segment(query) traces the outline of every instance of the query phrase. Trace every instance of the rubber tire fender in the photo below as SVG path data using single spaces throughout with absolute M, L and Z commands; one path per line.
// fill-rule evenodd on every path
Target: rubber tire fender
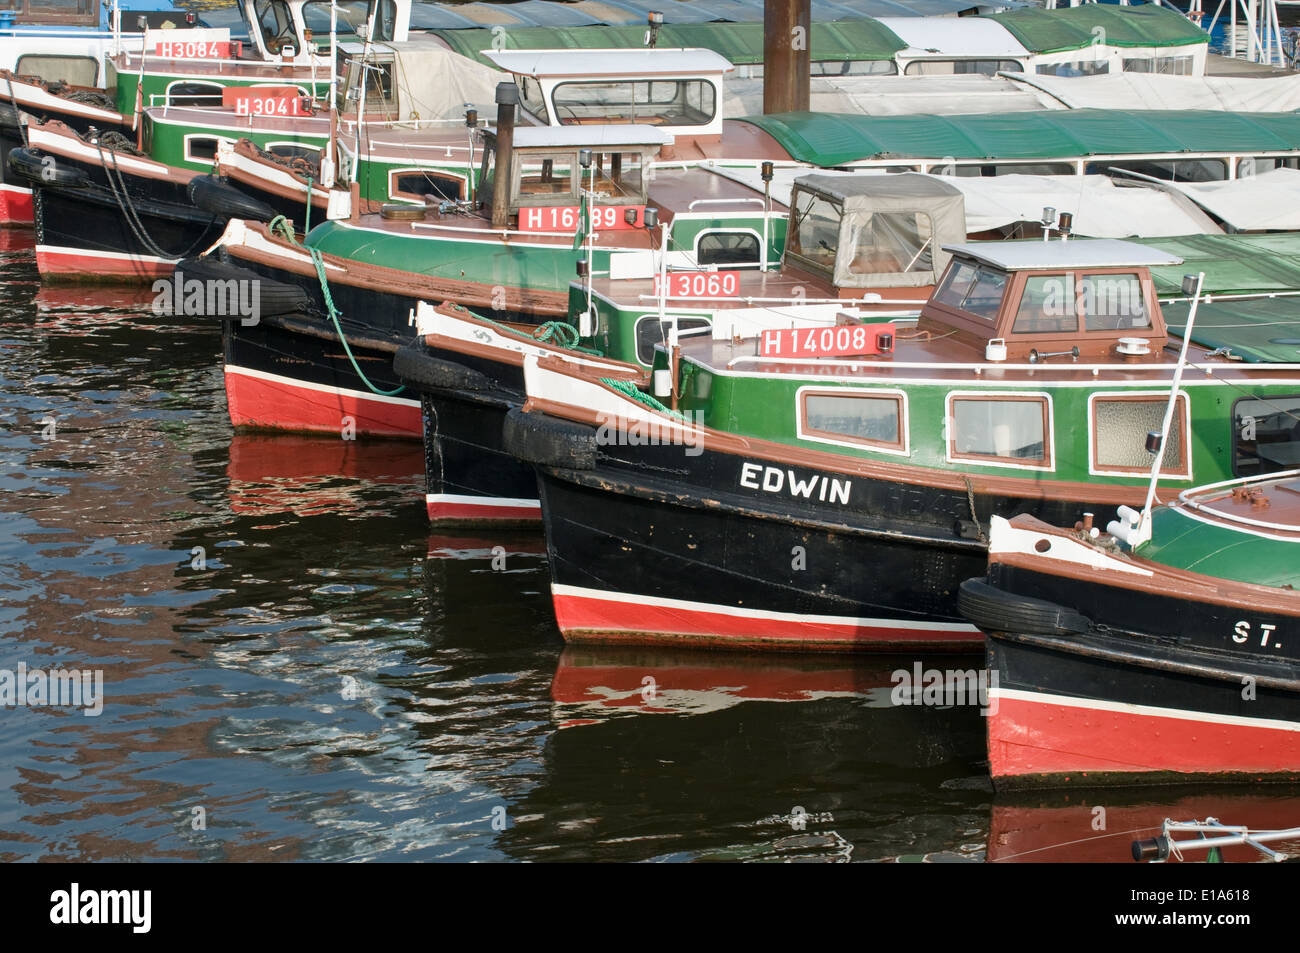
M 244 193 L 220 177 L 205 173 L 191 180 L 187 189 L 191 202 L 199 209 L 214 215 L 223 220 L 242 219 L 263 222 L 270 222 L 278 214 L 269 205 Z
M 24 147 L 16 147 L 10 151 L 8 159 L 9 169 L 17 176 L 29 180 L 38 186 L 75 189 L 88 187 L 90 180 L 83 170 L 59 162 L 57 157 Z
M 310 293 L 297 285 L 266 278 L 254 271 L 221 259 L 214 255 L 183 259 L 176 265 L 176 272 L 182 276 L 182 280 L 196 279 L 205 283 L 230 281 L 249 282 L 250 286 L 257 289 L 257 306 L 259 317 L 298 314 L 310 316 L 318 311 Z
M 427 352 L 419 345 L 405 345 L 394 353 L 393 368 L 398 380 L 413 390 L 422 391 L 459 391 L 486 392 L 492 389 L 492 381 L 482 373 L 454 362 L 435 357 Z
M 964 617 L 985 632 L 1003 632 L 1015 634 L 1068 636 L 1086 633 L 1091 627 L 1091 621 L 1079 612 L 1049 601 L 1015 594 L 988 584 L 984 578 L 972 578 L 961 583 L 958 594 L 958 609 Z
M 503 427 L 503 444 L 506 451 L 524 462 L 563 469 L 584 470 L 595 470 L 597 454 L 597 432 L 589 426 L 539 413 L 526 413 L 520 408 L 513 408 L 507 412 Z

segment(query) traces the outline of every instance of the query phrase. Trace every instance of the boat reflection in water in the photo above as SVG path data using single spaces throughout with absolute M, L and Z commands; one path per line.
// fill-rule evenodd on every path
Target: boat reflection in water
M 363 512 L 368 510 L 367 495 L 378 486 L 412 485 L 412 500 L 418 503 L 424 463 L 421 445 L 400 441 L 367 442 L 360 448 L 357 441 L 329 437 L 280 434 L 236 433 L 231 440 L 227 470 L 231 508 L 236 514 L 292 513 L 298 516 Z
M 1219 785 L 1217 789 L 1187 787 L 1045 792 L 1038 796 L 998 797 L 992 808 L 987 860 L 996 863 L 1094 862 L 1133 862 L 1131 843 L 1159 836 L 1164 820 L 1187 821 L 1215 818 L 1225 825 L 1247 827 L 1253 830 L 1276 830 L 1293 828 L 1300 823 L 1300 788 L 1269 788 L 1267 794 Z M 1247 845 L 1222 848 L 1223 862 L 1258 862 L 1262 854 Z M 1273 850 L 1294 855 L 1300 852 L 1300 841 L 1269 844 Z M 1205 862 L 1206 851 L 1186 852 L 1181 859 L 1186 862 Z M 1168 862 L 1177 862 L 1181 858 L 1171 855 Z

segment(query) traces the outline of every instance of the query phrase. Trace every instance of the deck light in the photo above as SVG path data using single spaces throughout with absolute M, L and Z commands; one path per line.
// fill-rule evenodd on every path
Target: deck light
M 1145 447 L 1148 453 L 1155 454 L 1160 451 L 1162 442 L 1162 435 L 1160 431 L 1150 431 L 1146 434 Z
M 658 212 L 657 208 L 651 207 L 647 207 L 644 212 L 643 223 L 646 228 L 652 230 L 658 226 Z
M 1053 207 L 1044 207 L 1040 221 L 1043 229 L 1043 240 L 1048 242 L 1050 235 L 1050 231 L 1056 220 L 1056 209 Z
M 1185 274 L 1182 279 L 1181 287 L 1184 294 L 1191 296 L 1195 295 L 1197 289 L 1198 279 L 1198 275 Z
M 635 227 L 637 220 L 637 209 L 633 207 L 625 208 L 623 217 L 626 224 L 630 227 Z
M 774 163 L 769 160 L 761 162 L 761 178 L 764 183 L 771 182 L 774 176 Z
M 589 148 L 584 148 L 579 150 L 579 162 L 582 168 L 589 169 L 592 163 L 592 150 Z
M 465 113 L 465 121 L 467 127 L 477 127 L 478 121 L 478 113 L 476 108 L 468 108 Z
M 664 21 L 664 16 L 662 12 L 654 11 L 649 11 L 647 18 L 649 28 L 646 32 L 643 39 L 644 44 L 653 49 L 657 45 L 658 32 Z
M 1073 215 L 1069 212 L 1060 212 L 1058 230 L 1060 233 L 1063 241 L 1067 239 L 1071 233 Z
M 576 268 L 577 276 L 584 279 L 588 274 L 588 260 L 584 257 L 577 259 Z

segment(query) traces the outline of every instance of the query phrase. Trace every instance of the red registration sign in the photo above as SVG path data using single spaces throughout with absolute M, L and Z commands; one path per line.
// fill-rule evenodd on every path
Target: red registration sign
M 768 329 L 763 332 L 760 348 L 760 356 L 786 358 L 823 357 L 842 357 L 889 353 L 893 350 L 895 328 L 891 323 L 830 326 L 798 329 Z
M 726 298 L 737 297 L 739 292 L 739 273 L 735 271 L 717 271 L 715 272 L 672 272 L 667 275 L 667 288 L 664 295 L 673 298 Z M 656 275 L 656 293 L 660 292 L 660 276 Z
M 165 58 L 208 59 L 230 59 L 232 44 L 228 41 L 193 39 L 158 39 L 155 48 L 155 55 Z
M 554 206 L 537 208 L 521 208 L 519 212 L 519 230 L 529 232 L 576 232 L 580 222 L 579 206 Z M 596 230 L 627 229 L 644 227 L 644 206 L 612 205 L 602 205 L 589 208 L 592 228 Z M 630 225 L 624 216 L 629 208 L 635 211 L 634 220 Z
M 303 116 L 308 114 L 302 107 L 302 92 L 297 87 L 287 86 L 270 86 L 266 87 L 225 87 L 222 91 L 222 105 L 228 107 L 233 106 L 237 115 L 262 116 Z

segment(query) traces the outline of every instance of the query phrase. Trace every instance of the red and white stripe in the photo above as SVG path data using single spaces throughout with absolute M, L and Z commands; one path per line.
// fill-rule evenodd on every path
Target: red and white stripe
M 169 276 L 174 273 L 177 259 L 166 259 L 153 256 L 92 250 L 37 244 L 35 253 L 38 270 L 45 277 L 80 277 L 146 280 Z
M 541 518 L 540 503 L 537 499 L 463 495 L 440 493 L 430 493 L 425 495 L 429 520 L 434 523 L 456 521 L 538 522 Z
M 786 647 L 813 650 L 842 651 L 880 650 L 900 646 L 950 647 L 956 649 L 973 649 L 983 644 L 983 636 L 977 628 L 968 624 L 781 612 L 552 584 L 552 598 L 561 634 L 571 641 L 601 641 L 639 643 L 692 643 L 754 647 Z
M 351 418 L 356 436 L 374 436 L 420 438 L 423 433 L 420 402 L 407 397 L 379 395 L 367 392 L 307 382 L 262 371 L 226 364 L 225 379 L 229 414 L 233 425 L 295 431 L 343 434 L 346 418 Z
M 994 779 L 1046 774 L 1086 783 L 1089 773 L 1130 773 L 1171 772 L 1198 775 L 1233 773 L 1256 775 L 1300 775 L 1300 722 L 1237 716 L 1081 698 L 997 687 L 991 688 L 988 738 L 991 773 Z

